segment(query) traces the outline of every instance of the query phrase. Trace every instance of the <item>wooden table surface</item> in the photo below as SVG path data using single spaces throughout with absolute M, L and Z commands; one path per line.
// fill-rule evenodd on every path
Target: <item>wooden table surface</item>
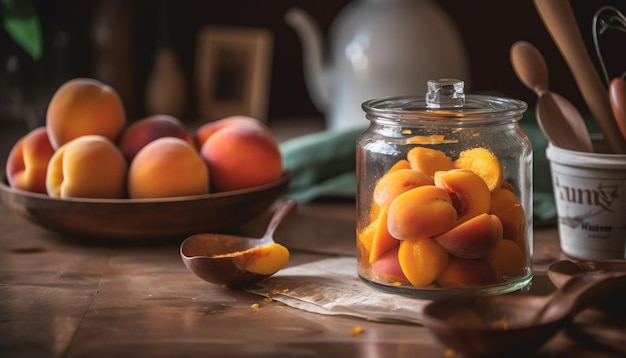
M 366 357 L 451 357 L 450 351 L 436 341 L 425 327 L 413 324 L 378 323 L 349 317 L 329 316 L 302 311 L 276 302 L 264 302 L 262 297 L 239 290 L 224 288 L 204 282 L 190 273 L 179 258 L 179 241 L 152 245 L 133 245 L 111 246 L 80 243 L 32 224 L 0 205 L 0 356 L 7 357 Z M 297 214 L 278 233 L 276 239 L 291 250 L 290 266 L 334 256 L 353 256 L 355 252 L 355 210 L 353 201 L 320 201 L 299 206 Z M 523 294 L 547 294 L 554 289 L 545 273 L 547 265 L 564 257 L 560 252 L 556 227 L 535 229 L 534 238 L 534 278 L 531 288 Z M 620 355 L 580 340 L 573 340 L 563 330 L 536 353 L 540 357 L 616 357 Z M 269 210 L 239 231 L 260 235 L 270 216 Z M 351 332 L 356 325 L 364 330 L 356 336 Z M 259 302 L 259 309 L 251 308 Z

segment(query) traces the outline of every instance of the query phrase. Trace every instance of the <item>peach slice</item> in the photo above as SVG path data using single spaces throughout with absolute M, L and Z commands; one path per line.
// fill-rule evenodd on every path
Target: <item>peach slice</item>
M 382 254 L 394 247 L 399 246 L 399 241 L 394 238 L 389 232 L 387 226 L 388 210 L 388 206 L 384 206 L 381 210 L 379 217 L 376 221 L 375 227 L 373 232 L 371 250 L 370 249 L 369 262 L 371 263 L 375 262 Z
M 498 159 L 489 149 L 478 147 L 461 152 L 459 158 L 454 163 L 454 167 L 458 169 L 465 169 L 470 170 L 480 176 L 485 182 L 491 191 L 502 186 L 503 180 L 503 167 Z
M 481 177 L 471 171 L 462 169 L 454 169 L 447 171 L 440 171 L 435 173 L 434 180 L 435 186 L 442 188 L 449 193 L 457 210 L 459 218 L 458 222 L 464 222 L 480 214 L 488 213 L 491 207 L 491 193 L 487 185 Z
M 458 257 L 472 259 L 486 257 L 492 249 L 494 249 L 502 239 L 502 225 L 496 215 L 481 214 L 461 224 L 442 234 L 435 237 L 436 241 L 451 254 Z
M 433 239 L 425 237 L 415 239 L 402 241 L 398 251 L 398 258 L 402 271 L 409 281 L 415 287 L 424 287 L 433 283 L 440 274 L 441 274 L 448 264 L 449 256 L 448 252 L 444 249 Z
M 501 281 L 493 267 L 484 259 L 467 259 L 451 256 L 447 265 L 436 281 L 439 286 L 449 288 L 467 288 L 485 286 L 496 284 Z
M 526 262 L 525 261 L 525 255 L 523 251 L 516 243 L 511 240 L 505 240 L 500 241 L 496 247 L 488 255 L 487 260 L 496 271 L 502 275 L 510 277 L 518 277 L 524 274 Z
M 426 185 L 411 189 L 397 196 L 391 203 L 388 210 L 387 226 L 390 234 L 397 239 L 403 240 L 424 237 L 428 237 L 442 233 L 454 227 L 457 219 L 457 212 L 448 193 L 444 190 L 433 185 Z
M 402 169 L 411 169 L 411 166 L 408 160 L 404 159 L 400 159 L 402 160 L 398 160 L 387 172 L 387 174 L 388 174 L 397 170 Z
M 373 195 L 374 202 L 380 205 L 384 205 L 388 204 L 400 194 L 410 189 L 425 185 L 432 185 L 433 183 L 432 179 L 421 172 L 411 169 L 398 169 L 384 175 L 376 184 Z
M 399 245 L 398 245 L 381 255 L 376 261 L 372 263 L 372 269 L 374 273 L 389 281 L 394 282 L 409 282 L 402 270 L 400 265 L 398 253 L 399 253 Z
M 407 153 L 407 157 L 412 169 L 416 170 L 432 178 L 437 171 L 446 171 L 454 168 L 454 165 L 452 161 L 444 152 L 437 150 L 424 147 L 414 147 Z
M 285 266 L 289 258 L 289 252 L 287 248 L 277 243 L 271 243 L 271 244 L 254 248 L 247 250 L 231 254 L 213 256 L 214 258 L 225 257 L 231 257 L 233 263 L 239 270 L 261 275 L 272 275 Z
M 526 247 L 525 238 L 526 229 L 525 224 L 525 215 L 524 210 L 520 202 L 514 193 L 504 188 L 498 188 L 491 193 L 491 204 L 490 213 L 497 216 L 502 223 L 503 229 L 503 238 L 515 241 L 521 249 Z

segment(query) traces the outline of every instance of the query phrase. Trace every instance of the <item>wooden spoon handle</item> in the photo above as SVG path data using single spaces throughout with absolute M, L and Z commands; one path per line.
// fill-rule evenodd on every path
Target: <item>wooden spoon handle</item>
M 613 153 L 626 153 L 626 141 L 622 138 L 612 114 L 606 90 L 587 52 L 572 9 L 567 0 L 534 0 L 535 6 L 546 27 L 550 33 L 573 74 L 580 91 L 589 109 L 596 120 L 607 142 Z
M 536 47 L 530 43 L 525 41 L 518 41 L 513 44 L 510 51 L 510 61 L 517 76 L 524 85 L 535 92 L 539 97 L 548 90 L 549 84 L 549 75 L 547 65 L 543 57 Z

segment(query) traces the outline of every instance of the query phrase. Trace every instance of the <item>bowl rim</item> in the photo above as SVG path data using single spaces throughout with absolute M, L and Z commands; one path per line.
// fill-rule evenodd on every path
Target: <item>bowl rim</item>
M 150 204 L 193 201 L 197 201 L 237 196 L 260 191 L 281 185 L 291 179 L 291 171 L 285 169 L 277 180 L 264 184 L 252 187 L 227 191 L 213 193 L 183 196 L 133 199 L 129 198 L 85 198 L 71 197 L 65 198 L 53 197 L 46 194 L 38 193 L 11 187 L 8 183 L 6 174 L 1 178 L 3 179 L 0 183 L 0 190 L 14 195 L 18 195 L 35 199 L 68 203 L 95 204 Z

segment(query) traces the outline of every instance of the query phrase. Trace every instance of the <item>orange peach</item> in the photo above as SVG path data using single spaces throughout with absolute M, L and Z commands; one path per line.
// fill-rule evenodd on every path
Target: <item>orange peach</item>
M 491 265 L 499 274 L 510 277 L 518 277 L 524 274 L 526 265 L 524 252 L 514 241 L 505 239 L 500 241 L 496 247 L 488 255 L 487 260 Z
M 398 255 L 399 262 L 403 272 L 411 284 L 415 287 L 423 287 L 429 285 L 434 282 L 447 266 L 450 256 L 447 251 L 440 246 L 435 240 L 427 237 L 423 237 L 415 239 L 402 241 L 399 248 Z
M 149 143 L 137 153 L 130 165 L 128 175 L 128 191 L 130 198 L 155 198 L 185 196 L 205 194 L 209 193 L 209 171 L 199 154 L 193 146 L 183 139 L 172 137 L 161 137 Z
M 414 147 L 407 154 L 407 159 L 410 163 L 412 169 L 419 171 L 432 178 L 437 171 L 446 171 L 454 168 L 453 162 L 444 152 L 426 147 Z
M 371 263 L 375 262 L 381 255 L 390 250 L 390 249 L 399 245 L 399 240 L 396 240 L 389 232 L 387 227 L 388 205 L 382 208 L 378 218 L 375 222 L 376 226 L 373 232 L 369 261 Z
M 70 197 L 93 198 L 121 198 L 125 195 L 127 168 L 127 163 L 118 147 L 108 138 L 97 135 L 81 136 L 66 143 L 57 150 L 49 161 L 46 179 L 46 186 L 48 194 L 53 197 L 66 198 Z
M 184 140 L 195 146 L 194 140 L 182 122 L 178 118 L 168 115 L 160 114 L 143 118 L 129 125 L 122 133 L 118 142 L 119 147 L 124 154 L 129 164 L 139 150 L 152 141 L 162 137 L 176 137 Z
M 402 270 L 400 265 L 398 253 L 399 251 L 399 245 L 398 245 L 381 255 L 376 261 L 372 263 L 372 271 L 377 275 L 387 280 L 394 282 L 409 282 Z
M 259 120 L 255 118 L 244 116 L 240 116 L 229 116 L 216 121 L 208 122 L 197 128 L 194 133 L 193 138 L 198 148 L 201 148 L 205 141 L 212 135 L 219 130 L 232 125 L 240 126 L 245 125 L 250 125 L 263 128 L 266 128 L 265 124 Z
M 504 188 L 498 188 L 492 192 L 490 213 L 495 215 L 501 220 L 503 228 L 503 237 L 514 241 L 522 248 L 526 248 L 525 236 L 526 225 L 524 209 L 514 193 Z
M 450 256 L 448 264 L 443 271 L 438 277 L 436 281 L 439 286 L 449 288 L 467 288 L 485 286 L 496 284 L 501 281 L 493 267 L 484 259 L 466 259 Z
M 431 178 L 420 172 L 412 169 L 399 169 L 394 171 L 389 172 L 379 179 L 375 187 L 373 195 L 374 201 L 377 205 L 387 205 L 400 194 L 410 189 L 420 186 L 434 184 Z
M 442 189 L 432 185 L 426 185 L 411 189 L 399 195 L 391 202 L 388 212 L 388 229 L 391 235 L 397 239 L 403 240 L 424 237 L 428 237 L 440 234 L 454 227 L 457 219 L 457 212 L 448 193 Z
M 269 183 L 278 179 L 281 175 L 283 170 L 282 163 L 282 157 L 277 143 L 269 131 L 263 127 L 244 123 L 228 125 L 216 131 L 206 139 L 199 152 L 207 164 L 211 175 L 211 187 L 214 192 L 220 192 L 253 187 Z
M 454 169 L 452 170 L 436 172 L 434 178 L 435 186 L 439 187 L 448 192 L 457 210 L 459 222 L 464 222 L 478 215 L 489 212 L 491 205 L 491 193 L 486 183 L 476 174 L 467 170 Z
M 122 101 L 117 92 L 111 87 L 94 79 L 82 78 L 76 78 L 68 81 L 56 90 L 49 104 L 46 115 L 46 125 L 52 146 L 56 149 L 73 139 L 85 135 L 101 135 L 115 142 L 124 128 L 126 119 Z
M 486 257 L 502 239 L 502 225 L 499 219 L 495 215 L 481 214 L 463 223 L 440 235 L 434 237 L 437 242 L 452 255 L 459 257 L 472 259 Z
M 18 140 L 13 146 L 8 156 L 6 166 L 6 175 L 10 186 L 14 188 L 43 194 L 47 194 L 45 182 L 48 164 L 55 150 L 52 147 L 45 127 L 39 127 L 34 129 Z
M 483 179 L 491 191 L 501 187 L 503 182 L 503 167 L 498 159 L 489 149 L 478 147 L 461 152 L 459 158 L 454 161 L 454 167 L 458 169 L 466 169 L 475 173 Z

